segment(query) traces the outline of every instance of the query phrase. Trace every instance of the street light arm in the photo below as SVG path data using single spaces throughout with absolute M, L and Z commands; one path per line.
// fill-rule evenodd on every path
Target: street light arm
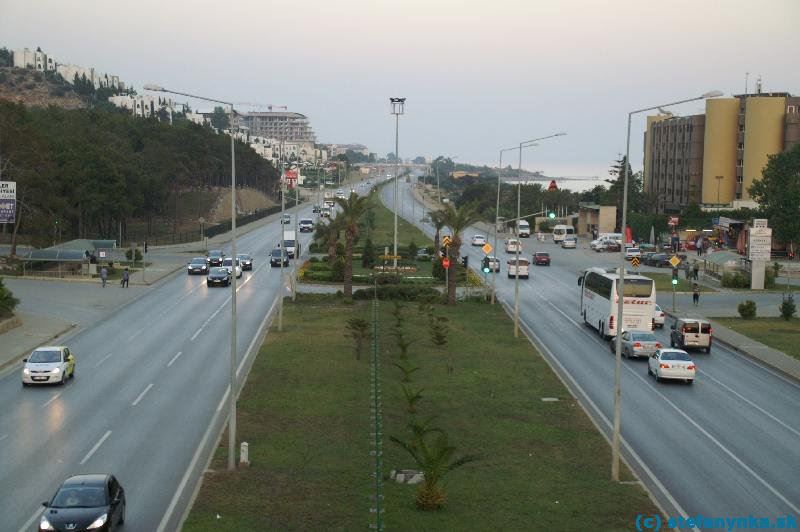
M 233 108 L 233 103 L 191 94 L 170 90 L 160 86 L 152 84 L 145 84 L 143 87 L 144 90 L 169 93 L 189 97 L 196 99 L 213 102 L 219 103 L 231 106 Z
M 631 115 L 647 111 L 655 110 L 661 108 L 668 107 L 681 104 L 705 99 L 718 97 L 723 95 L 722 91 L 715 90 L 703 94 L 700 96 L 692 98 L 659 105 L 641 109 L 633 111 L 629 113 Z

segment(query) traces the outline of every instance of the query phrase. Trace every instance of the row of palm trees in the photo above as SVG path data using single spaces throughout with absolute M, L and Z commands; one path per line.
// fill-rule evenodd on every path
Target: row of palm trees
M 330 264 L 337 260 L 336 249 L 342 231 L 345 239 L 344 250 L 344 284 L 343 291 L 346 298 L 352 298 L 353 272 L 353 251 L 360 232 L 359 222 L 369 209 L 369 196 L 360 196 L 354 192 L 347 198 L 335 198 L 336 202 L 340 208 L 339 212 L 326 223 L 317 225 L 314 239 L 325 243 Z M 455 208 L 450 204 L 439 210 L 431 213 L 430 218 L 435 228 L 434 249 L 440 250 L 441 232 L 445 227 L 450 229 L 451 244 L 447 249 L 446 255 L 449 260 L 447 295 L 447 304 L 456 305 L 456 271 L 459 253 L 462 242 L 462 234 L 466 228 L 479 220 L 478 212 L 470 205 Z

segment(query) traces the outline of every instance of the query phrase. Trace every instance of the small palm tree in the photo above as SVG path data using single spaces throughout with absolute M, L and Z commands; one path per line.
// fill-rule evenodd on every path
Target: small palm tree
M 328 223 L 321 223 L 316 225 L 314 240 L 324 242 L 327 249 L 328 261 L 331 266 L 333 265 L 336 259 L 336 250 L 341 230 L 339 223 L 336 219 L 329 219 Z
M 448 250 L 448 257 L 450 261 L 448 284 L 448 304 L 455 305 L 456 301 L 456 271 L 458 255 L 462 242 L 462 234 L 465 229 L 480 218 L 474 208 L 470 205 L 463 205 L 456 208 L 449 204 L 444 210 L 436 211 L 441 213 L 443 224 L 451 229 L 452 233 L 452 242 Z M 455 257 L 450 255 L 455 253 Z
M 359 234 L 359 222 L 361 218 L 367 210 L 369 198 L 365 196 L 360 196 L 354 192 L 346 199 L 336 198 L 336 201 L 342 210 L 336 215 L 336 220 L 344 231 L 345 235 L 344 297 L 348 298 L 352 298 L 352 281 L 353 263 L 352 259 L 355 242 Z
M 430 214 L 431 223 L 435 226 L 434 245 L 434 252 L 437 257 L 439 256 L 440 244 L 440 233 L 445 224 L 444 225 L 443 215 L 444 211 L 435 211 Z
M 480 459 L 480 455 L 465 455 L 458 458 L 454 458 L 456 447 L 449 444 L 448 435 L 441 429 L 429 426 L 432 418 L 422 422 L 412 419 L 408 426 L 414 436 L 406 442 L 390 435 L 390 440 L 397 444 L 409 453 L 422 473 L 424 478 L 417 491 L 416 498 L 416 506 L 422 510 L 435 510 L 441 508 L 446 500 L 445 494 L 439 483 L 446 474 L 462 466 Z

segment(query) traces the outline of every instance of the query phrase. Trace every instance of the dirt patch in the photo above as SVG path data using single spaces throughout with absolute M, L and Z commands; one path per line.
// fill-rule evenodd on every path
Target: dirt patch
M 71 86 L 49 81 L 45 78 L 43 74 L 31 69 L 24 69 L 8 67 L 0 67 L 0 99 L 21 103 L 28 107 L 45 107 L 52 105 L 66 109 L 77 109 L 86 107 L 85 103 L 73 92 Z
M 277 204 L 263 193 L 254 189 L 248 188 L 237 189 L 237 209 L 239 215 L 249 214 L 259 209 L 270 207 Z M 229 189 L 217 189 L 218 197 L 216 202 L 209 216 L 209 221 L 215 223 L 231 219 L 231 198 Z

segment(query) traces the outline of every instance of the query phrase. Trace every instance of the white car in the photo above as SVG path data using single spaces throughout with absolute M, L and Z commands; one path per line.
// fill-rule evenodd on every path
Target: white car
M 670 379 L 685 380 L 688 384 L 692 384 L 694 380 L 696 372 L 696 366 L 686 351 L 678 349 L 671 348 L 667 349 L 658 349 L 648 360 L 648 374 L 653 375 L 658 382 L 664 379 Z
M 637 247 L 627 247 L 625 250 L 625 260 L 630 260 L 634 257 L 641 258 L 641 252 L 639 248 Z
M 654 310 L 653 325 L 654 327 L 663 328 L 665 323 L 665 313 L 658 304 L 656 304 Z
M 576 249 L 577 245 L 577 239 L 574 237 L 570 237 L 568 236 L 563 239 L 561 243 L 561 247 L 565 249 Z
M 223 261 L 222 267 L 226 268 L 229 274 L 232 274 L 233 262 L 232 258 L 225 258 Z M 242 269 L 241 269 L 239 260 L 237 257 L 235 269 L 236 273 L 235 274 L 236 278 L 242 278 Z
M 314 226 L 313 220 L 309 219 L 301 219 L 298 226 L 300 232 L 313 232 Z
M 484 246 L 487 242 L 486 237 L 483 235 L 474 235 L 472 236 L 471 245 L 474 246 Z
M 521 257 L 518 262 L 516 258 L 507 260 L 508 273 L 507 271 L 508 278 L 513 278 L 518 276 L 519 278 L 528 279 L 530 270 L 530 260 Z
M 68 378 L 74 377 L 75 367 L 75 358 L 66 346 L 44 346 L 34 350 L 28 358 L 23 359 L 22 380 L 22 385 L 57 383 L 63 385 Z
M 599 239 L 592 240 L 589 245 L 589 246 L 591 250 L 595 250 L 600 246 L 602 245 L 603 241 L 603 239 Z
M 523 250 L 520 240 L 514 238 L 510 238 L 505 240 L 505 253 L 515 253 L 520 252 L 521 254 Z
M 283 214 L 281 218 L 281 224 L 290 224 L 291 222 L 291 215 L 287 213 L 288 214 Z
M 496 272 L 500 272 L 500 260 L 494 256 L 490 255 L 485 258 L 488 260 L 488 264 L 491 271 Z

